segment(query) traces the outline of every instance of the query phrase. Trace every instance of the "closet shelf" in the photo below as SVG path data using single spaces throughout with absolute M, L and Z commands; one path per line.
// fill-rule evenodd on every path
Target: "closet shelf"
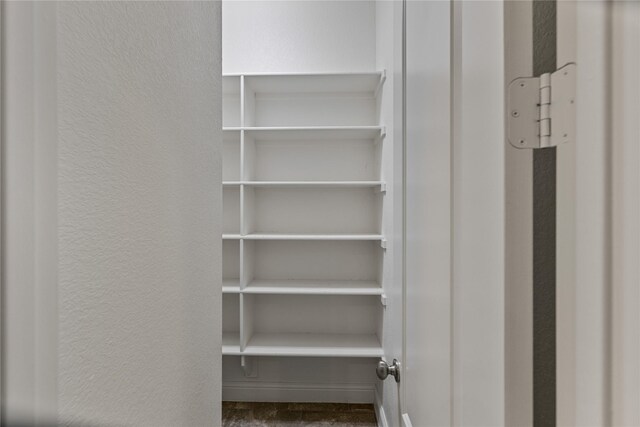
M 380 122 L 379 107 L 386 75 L 384 71 L 346 73 L 258 74 L 237 74 L 224 76 L 223 179 L 224 248 L 223 265 L 223 354 L 246 356 L 356 357 L 377 358 L 383 355 L 381 343 L 383 307 L 377 300 L 384 297 L 382 270 L 387 243 L 383 234 L 384 221 L 380 218 L 387 199 L 382 193 L 387 190 L 383 172 L 387 164 L 385 143 L 386 129 Z M 334 304 L 339 316 L 333 316 L 322 304 Z M 284 310 L 290 311 L 294 324 L 281 318 Z
M 376 92 L 385 79 L 385 71 L 367 72 L 329 73 L 263 73 L 241 74 L 228 74 L 223 77 L 233 77 L 244 76 L 247 84 L 257 93 L 322 93 L 341 92 L 345 93 L 364 92 Z
M 241 355 L 240 348 L 240 340 L 238 332 L 222 332 L 222 355 Z
M 312 240 L 337 240 L 360 241 L 381 241 L 385 238 L 379 234 L 304 234 L 282 233 L 252 233 L 242 236 L 242 239 L 249 240 Z
M 376 139 L 384 136 L 385 128 L 381 126 L 313 126 L 309 127 L 250 127 L 238 128 L 245 131 L 247 135 L 261 141 L 278 140 L 312 140 L 316 139 L 350 140 Z
M 222 186 L 234 186 L 243 185 L 255 187 L 319 187 L 323 188 L 340 187 L 357 187 L 355 188 L 369 187 L 373 188 L 378 187 L 383 188 L 385 184 L 383 181 L 224 181 Z
M 243 355 L 262 356 L 335 357 L 383 357 L 383 352 L 379 339 L 375 334 L 334 334 L 312 333 L 254 333 L 243 352 Z
M 243 289 L 241 293 L 250 294 L 273 294 L 314 295 L 382 295 L 383 291 L 379 284 L 374 281 L 329 281 L 307 280 L 254 280 Z
M 222 235 L 223 240 L 238 240 L 241 238 L 240 234 L 226 234 L 226 233 Z
M 223 279 L 222 284 L 222 292 L 232 294 L 236 293 L 236 294 L 240 292 L 240 283 L 239 279 Z

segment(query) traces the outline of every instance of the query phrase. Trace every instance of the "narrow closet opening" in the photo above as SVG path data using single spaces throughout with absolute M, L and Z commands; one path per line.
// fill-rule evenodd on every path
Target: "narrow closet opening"
M 325 2 L 315 1 L 224 1 L 223 6 L 223 332 L 223 418 L 257 417 L 254 402 L 270 402 L 268 418 L 281 412 L 297 426 L 322 415 L 323 407 L 310 404 L 332 403 L 323 410 L 341 414 L 345 423 L 356 419 L 376 425 L 375 405 L 382 405 L 383 388 L 376 376 L 376 364 L 384 356 L 388 291 L 393 284 L 393 189 L 394 55 L 392 10 L 386 2 L 364 1 Z

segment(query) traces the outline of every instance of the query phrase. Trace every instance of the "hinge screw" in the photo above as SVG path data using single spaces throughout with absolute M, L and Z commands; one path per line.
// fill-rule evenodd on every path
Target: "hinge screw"
M 519 112 L 517 111 L 513 111 L 512 114 L 513 117 L 519 117 Z

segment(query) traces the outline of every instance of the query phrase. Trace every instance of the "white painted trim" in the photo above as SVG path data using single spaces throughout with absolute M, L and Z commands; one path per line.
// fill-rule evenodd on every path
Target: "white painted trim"
M 452 140 L 453 188 L 453 327 L 453 360 L 452 425 L 471 425 L 504 426 L 505 396 L 504 388 L 505 272 L 504 249 L 505 226 L 504 87 L 504 53 L 503 2 L 456 2 L 454 6 L 453 57 L 453 130 Z
M 576 213 L 575 209 L 576 205 L 576 145 L 582 142 L 578 140 L 574 143 L 562 144 L 556 148 L 556 416 L 557 424 L 561 426 L 576 425 L 576 348 L 575 344 L 576 330 Z M 557 15 L 556 66 L 576 61 L 576 2 L 557 2 Z M 578 68 L 580 74 L 581 63 Z
M 9 417 L 8 424 L 17 418 L 24 422 L 32 419 L 37 423 L 50 423 L 57 417 L 58 339 L 57 273 L 58 269 L 57 184 L 57 144 L 56 3 L 15 2 L 2 4 L 3 23 L 2 82 L 3 111 L 2 116 L 2 136 L 3 168 L 2 199 L 3 209 L 2 236 L 3 336 L 3 416 Z
M 517 149 L 505 140 L 505 296 L 505 426 L 524 426 L 531 425 L 533 418 L 532 394 L 533 390 L 533 306 L 532 302 L 533 274 L 532 254 L 533 246 L 533 173 L 532 150 Z M 505 1 L 505 85 L 517 77 L 533 75 L 533 55 L 532 4 L 531 0 Z
M 376 416 L 378 427 L 389 427 L 389 424 L 387 416 L 385 412 L 381 397 L 379 393 L 377 387 L 374 392 L 374 407 L 376 414 Z
M 611 63 L 612 92 L 612 173 L 612 251 L 612 334 L 611 409 L 613 426 L 640 426 L 640 328 L 640 220 L 640 132 L 640 84 L 638 80 L 640 73 L 640 4 L 636 2 L 612 2 L 611 47 L 613 51 Z
M 575 425 L 609 426 L 611 421 L 609 404 L 610 360 L 609 354 L 610 300 L 610 226 L 609 222 L 610 204 L 610 172 L 609 168 L 610 138 L 607 71 L 609 59 L 608 32 L 609 2 L 604 1 L 576 2 L 576 62 L 579 68 L 577 75 L 577 134 L 575 148 L 575 311 L 576 327 L 575 331 L 576 413 Z
M 278 401 L 291 402 L 326 402 L 373 403 L 375 398 L 374 393 L 374 385 L 356 384 L 296 383 L 266 382 L 224 382 L 222 389 L 222 401 L 273 402 Z
M 407 413 L 403 413 L 405 414 L 402 414 L 402 426 L 405 427 L 413 427 L 413 425 L 408 414 Z

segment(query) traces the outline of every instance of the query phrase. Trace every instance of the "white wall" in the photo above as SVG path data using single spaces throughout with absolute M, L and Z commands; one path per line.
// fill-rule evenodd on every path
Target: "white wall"
M 317 72 L 372 71 L 375 66 L 375 1 L 260 1 L 224 0 L 223 5 L 223 73 L 279 72 Z
M 13 376 L 3 394 L 6 403 L 24 403 L 24 412 L 12 414 L 24 418 L 41 409 L 45 400 L 58 406 L 62 424 L 121 425 L 218 425 L 220 420 L 221 246 L 221 161 L 220 2 L 189 3 L 67 2 L 63 3 L 12 3 L 5 8 L 5 21 L 17 24 L 2 30 L 12 43 L 3 47 L 4 89 L 15 88 L 3 104 L 3 145 L 15 160 L 4 164 L 11 179 L 3 183 L 6 196 L 22 202 L 8 205 L 3 230 L 27 230 L 27 240 L 15 234 L 6 243 L 4 284 L 13 313 L 4 329 L 12 331 L 4 366 Z M 43 284 L 53 291 L 52 300 L 43 300 Z M 48 211 L 58 223 L 40 217 Z M 43 383 L 52 396 L 40 396 Z

